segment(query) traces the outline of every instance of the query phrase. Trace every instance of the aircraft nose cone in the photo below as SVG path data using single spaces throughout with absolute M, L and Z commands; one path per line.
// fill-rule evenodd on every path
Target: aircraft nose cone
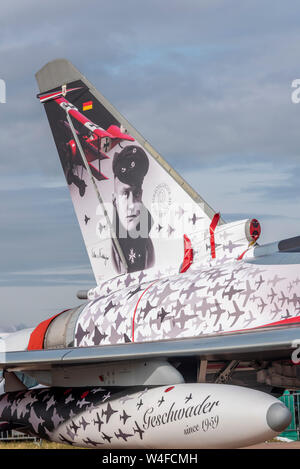
M 282 403 L 278 402 L 271 405 L 268 409 L 266 419 L 267 417 L 267 423 L 272 430 L 277 432 L 281 432 L 289 425 L 292 419 L 292 415 L 288 408 Z

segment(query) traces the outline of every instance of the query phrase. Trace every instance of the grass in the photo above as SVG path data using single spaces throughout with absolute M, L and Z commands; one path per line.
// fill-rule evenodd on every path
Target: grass
M 40 449 L 85 449 L 83 448 L 52 442 L 47 441 L 45 440 L 31 441 L 27 441 L 9 440 L 11 441 L 0 442 L 0 450 L 5 449 L 31 449 L 29 450 L 35 449 L 39 450 Z

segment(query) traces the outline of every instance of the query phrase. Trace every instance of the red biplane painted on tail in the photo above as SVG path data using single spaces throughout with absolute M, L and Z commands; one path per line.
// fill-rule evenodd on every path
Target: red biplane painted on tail
M 59 123 L 67 129 L 68 129 L 71 139 L 61 143 L 61 148 L 64 155 L 63 159 L 66 178 L 69 185 L 73 183 L 78 187 L 81 196 L 85 195 L 86 184 L 82 176 L 87 164 L 93 176 L 99 181 L 107 179 L 101 170 L 100 162 L 108 158 L 107 153 L 110 150 L 121 141 L 134 141 L 134 138 L 124 132 L 116 125 L 110 125 L 106 130 L 94 123 L 79 111 L 77 107 L 69 102 L 65 97 L 67 93 L 78 91 L 81 87 L 67 89 L 65 86 L 60 92 L 48 93 L 43 93 L 38 96 L 42 104 L 51 101 L 55 103 L 67 112 L 67 115 L 74 120 L 63 120 Z M 93 101 L 89 101 L 82 104 L 82 111 L 90 111 L 93 107 Z M 98 168 L 93 163 L 98 160 Z M 75 127 L 75 136 L 74 132 Z

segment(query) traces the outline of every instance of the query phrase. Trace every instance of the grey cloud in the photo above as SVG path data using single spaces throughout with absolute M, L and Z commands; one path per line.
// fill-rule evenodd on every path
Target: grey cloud
M 271 201 L 278 200 L 287 203 L 292 202 L 293 204 L 296 202 L 300 203 L 300 187 L 299 183 L 300 177 L 300 166 L 289 166 L 288 168 L 282 165 L 282 170 L 289 171 L 287 172 L 288 176 L 285 183 L 280 183 L 269 186 L 267 183 L 265 187 L 259 187 L 256 189 L 258 194 Z M 251 192 L 251 187 L 246 187 L 244 192 Z M 266 177 L 267 180 L 267 174 Z
M 69 270 L 74 269 L 74 277 L 83 280 L 92 280 L 92 274 L 83 273 L 79 274 L 75 272 L 78 266 L 83 266 L 90 269 L 87 254 L 84 247 L 79 227 L 69 196 L 68 189 L 64 187 L 51 189 L 28 189 L 16 191 L 0 191 L 1 201 L 0 207 L 1 229 L 0 235 L 2 284 L 10 284 L 14 281 L 20 283 L 21 279 L 31 284 L 42 279 L 44 283 L 48 278 L 51 284 L 55 276 L 53 269 L 57 271 L 57 283 L 63 282 L 60 272 L 67 265 Z M 31 277 L 26 276 L 26 271 L 34 269 L 46 269 L 50 270 L 47 277 L 47 270 L 42 277 L 37 274 Z M 23 276 L 12 274 L 19 271 L 24 272 Z M 66 280 L 73 276 L 68 274 Z
M 89 3 L 94 12 L 86 21 L 79 13 L 80 7 L 78 2 L 65 2 L 63 7 L 68 13 L 61 22 L 57 19 L 58 1 L 44 11 L 39 6 L 19 29 L 19 35 L 29 36 L 23 45 L 21 39 L 9 48 L 11 71 L 17 81 L 15 65 L 22 65 L 22 76 L 28 77 L 48 60 L 64 55 L 72 60 L 91 80 L 141 131 L 167 159 L 181 165 L 181 154 L 187 151 L 192 164 L 230 154 L 252 154 L 262 150 L 268 158 L 279 157 L 285 152 L 291 157 L 297 154 L 298 139 L 295 119 L 296 107 L 290 103 L 290 82 L 295 76 L 298 53 L 293 46 L 299 38 L 292 10 L 267 1 L 264 8 L 259 7 L 257 2 L 238 5 L 234 2 L 216 2 L 210 5 L 190 2 L 183 9 L 181 2 L 172 2 L 172 6 L 155 2 L 142 8 L 138 2 L 132 2 L 101 5 L 101 10 L 94 1 Z M 21 107 L 20 120 L 32 113 L 37 121 L 43 116 L 33 98 L 35 86 L 33 78 L 27 79 L 27 88 L 17 92 L 14 105 Z M 50 146 L 47 142 L 46 158 L 40 162 L 41 168 L 51 169 Z M 41 17 L 56 18 L 55 26 L 45 26 Z M 33 144 L 33 138 L 28 136 L 26 142 Z M 20 106 L 20 97 L 22 92 L 24 105 Z M 16 108 L 12 108 L 11 115 L 16 116 Z M 47 43 L 47 37 L 55 40 Z M 45 129 L 45 124 L 41 123 L 40 128 Z

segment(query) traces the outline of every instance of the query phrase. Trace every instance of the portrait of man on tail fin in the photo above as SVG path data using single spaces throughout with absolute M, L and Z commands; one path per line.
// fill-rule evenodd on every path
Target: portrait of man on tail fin
M 153 221 L 150 213 L 143 203 L 143 182 L 149 168 L 149 160 L 144 150 L 140 147 L 136 145 L 128 145 L 119 152 L 114 154 L 112 166 L 114 178 L 113 207 L 113 222 L 118 242 L 127 262 L 128 268 L 128 272 L 134 272 L 153 267 L 155 259 L 153 243 L 149 236 Z M 122 265 L 115 245 L 113 241 L 112 248 L 112 255 L 113 263 L 118 273 L 122 273 Z

